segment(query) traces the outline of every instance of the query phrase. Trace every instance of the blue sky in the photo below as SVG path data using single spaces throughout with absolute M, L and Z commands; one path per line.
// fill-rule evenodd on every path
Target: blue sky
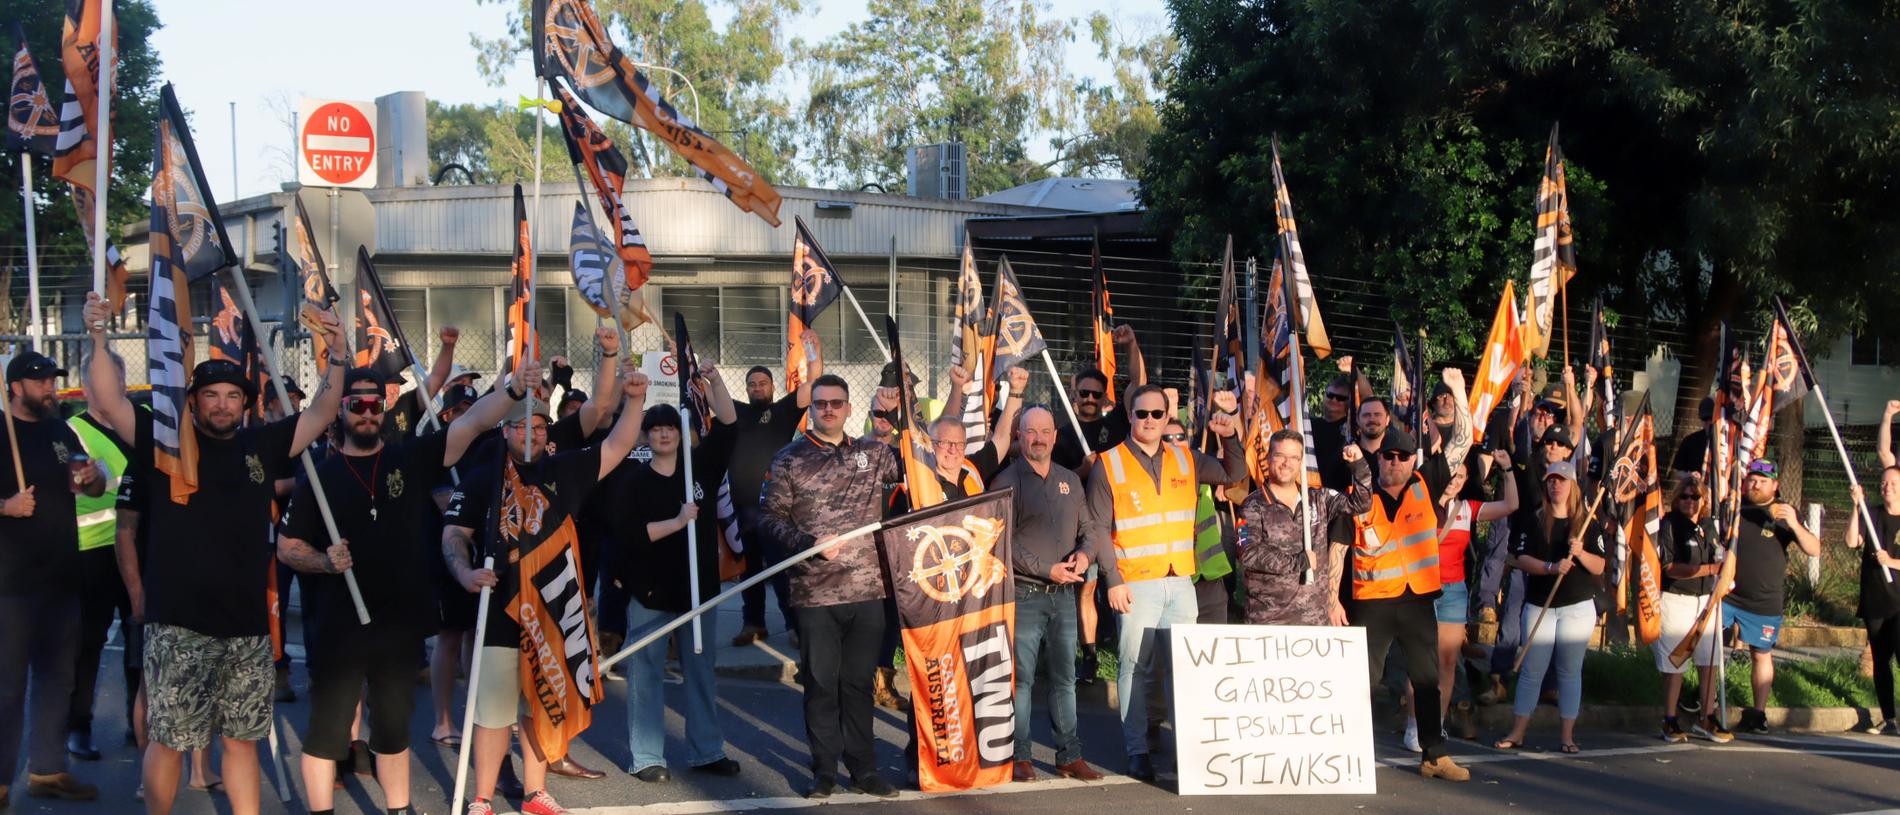
M 287 122 L 300 97 L 367 100 L 395 91 L 418 90 L 443 102 L 488 102 L 534 91 L 529 61 L 520 59 L 501 88 L 485 83 L 476 70 L 471 37 L 497 38 L 506 28 L 507 8 L 491 3 L 478 5 L 472 0 L 321 0 L 311 3 L 245 0 L 154 0 L 163 28 L 155 37 L 164 79 L 175 83 L 180 102 L 192 113 L 194 134 L 207 177 L 221 200 L 233 194 L 232 116 L 234 110 L 237 134 L 236 181 L 240 197 L 273 191 L 290 167 L 286 155 L 293 142 Z M 1159 30 L 1166 25 L 1162 0 L 1051 0 L 1052 12 L 1059 17 L 1082 17 L 1102 9 L 1133 30 Z M 817 41 L 864 17 L 865 0 L 818 0 L 787 35 Z M 1102 76 L 1105 72 L 1084 35 L 1070 49 L 1070 66 L 1081 76 Z M 788 95 L 799 96 L 795 77 L 786 77 Z

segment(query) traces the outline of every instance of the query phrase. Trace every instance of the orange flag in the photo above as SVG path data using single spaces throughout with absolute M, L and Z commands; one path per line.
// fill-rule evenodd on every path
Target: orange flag
M 1523 333 L 1515 303 L 1514 285 L 1507 280 L 1470 397 L 1473 425 L 1474 443 L 1482 440 L 1487 417 L 1503 401 L 1527 357 Z

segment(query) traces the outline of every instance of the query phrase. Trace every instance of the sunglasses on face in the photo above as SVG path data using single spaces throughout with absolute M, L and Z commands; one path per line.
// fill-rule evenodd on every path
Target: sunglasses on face
M 381 397 L 373 396 L 353 396 L 345 399 L 344 406 L 349 412 L 359 415 L 380 415 L 384 410 Z
M 1411 454 L 1401 451 L 1385 451 L 1378 454 L 1381 459 L 1388 462 L 1397 462 L 1407 460 L 1411 457 Z
M 1166 409 L 1134 409 L 1133 414 L 1137 419 L 1148 420 L 1161 420 L 1166 414 Z
M 1343 402 L 1347 401 L 1347 396 L 1339 393 L 1329 391 L 1324 394 L 1325 400 L 1332 401 Z
M 901 409 L 892 409 L 888 410 L 873 410 L 872 414 L 874 418 L 882 419 L 887 422 L 893 425 L 898 424 L 902 416 Z
M 1078 400 L 1101 400 L 1107 393 L 1103 390 L 1077 388 L 1077 394 Z
M 1188 434 L 1184 433 L 1167 433 L 1162 435 L 1161 438 L 1164 442 L 1175 443 L 1180 443 L 1185 442 Z
M 812 407 L 824 411 L 840 411 L 846 408 L 848 404 L 848 400 L 844 399 L 813 399 L 811 402 Z

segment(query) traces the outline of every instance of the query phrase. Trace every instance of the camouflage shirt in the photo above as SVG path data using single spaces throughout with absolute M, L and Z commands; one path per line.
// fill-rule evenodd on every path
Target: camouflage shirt
M 1327 625 L 1329 599 L 1339 577 L 1331 573 L 1327 528 L 1336 519 L 1349 519 L 1370 509 L 1372 484 L 1369 466 L 1362 460 L 1347 465 L 1354 486 L 1345 494 L 1330 488 L 1309 489 L 1311 535 L 1317 557 L 1313 583 L 1302 585 L 1300 581 L 1307 564 L 1305 536 L 1301 528 L 1301 508 L 1282 503 L 1263 489 L 1255 489 L 1243 502 L 1240 509 L 1245 531 L 1239 553 L 1247 591 L 1247 624 Z
M 765 533 L 781 543 L 790 555 L 809 549 L 818 538 L 839 534 L 880 520 L 883 515 L 883 484 L 902 480 L 901 471 L 894 449 L 874 439 L 846 437 L 841 444 L 832 445 L 805 431 L 774 457 L 761 493 L 761 527 Z M 815 607 L 883 599 L 887 590 L 873 534 L 839 546 L 835 558 L 812 557 L 791 568 L 791 604 L 795 607 Z

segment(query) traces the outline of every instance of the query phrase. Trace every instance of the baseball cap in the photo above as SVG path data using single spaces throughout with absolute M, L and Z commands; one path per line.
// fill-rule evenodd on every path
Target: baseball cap
M 476 371 L 470 369 L 460 364 L 453 364 L 446 381 L 452 383 L 464 377 L 480 378 L 482 374 Z
M 880 380 L 880 387 L 896 387 L 898 383 L 898 365 L 896 361 L 886 363 L 882 370 Z M 905 371 L 909 385 L 914 387 L 920 380 L 914 372 L 907 369 Z
M 297 384 L 294 379 L 287 376 L 282 379 L 286 394 L 302 397 L 308 396 Z
M 1563 461 L 1547 465 L 1545 472 L 1545 479 L 1556 478 L 1562 478 L 1570 481 L 1574 484 L 1577 480 L 1575 468 L 1571 462 Z
M 387 386 L 386 379 L 382 373 L 373 368 L 352 368 L 346 372 L 343 387 L 343 391 L 347 394 L 352 387 L 362 382 L 372 382 L 379 393 Z
M 1778 481 L 1778 467 L 1774 461 L 1764 458 L 1760 458 L 1749 463 L 1746 468 L 1746 474 L 1751 475 L 1758 475 Z
M 1380 454 L 1396 451 L 1410 455 L 1415 453 L 1418 447 L 1414 439 L 1404 430 L 1394 427 L 1389 427 L 1383 437 L 1379 449 L 1375 452 Z
M 444 390 L 441 402 L 442 409 L 446 410 L 464 406 L 473 403 L 478 397 L 474 388 L 466 384 L 456 384 L 448 387 Z
M 1453 394 L 1452 390 L 1446 383 L 1438 382 L 1431 392 L 1430 399 L 1435 400 L 1442 396 L 1448 396 Z
M 191 394 L 204 387 L 215 384 L 230 384 L 238 387 L 245 395 L 248 401 L 257 398 L 256 386 L 237 363 L 222 359 L 212 359 L 198 364 L 194 369 L 186 393 Z
M 1547 428 L 1540 439 L 1541 444 L 1559 443 L 1575 450 L 1575 445 L 1566 426 L 1558 424 Z
M 14 356 L 7 366 L 6 381 L 10 383 L 26 380 L 35 380 L 66 376 L 68 371 L 60 367 L 49 358 L 35 351 L 28 350 Z

